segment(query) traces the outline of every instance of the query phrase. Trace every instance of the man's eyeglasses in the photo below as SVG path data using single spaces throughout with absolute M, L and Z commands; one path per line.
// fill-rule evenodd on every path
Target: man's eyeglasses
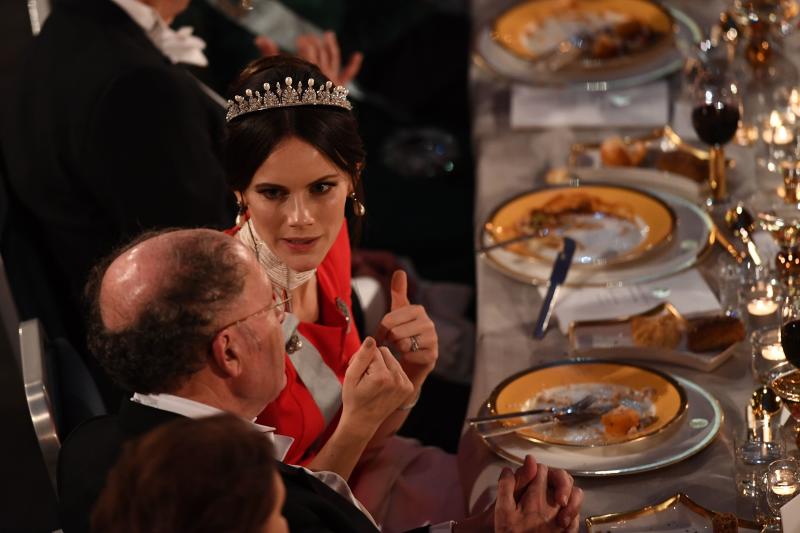
M 229 328 L 238 326 L 240 324 L 254 317 L 283 306 L 292 299 L 291 295 L 286 298 L 279 301 L 274 301 L 267 305 L 246 316 L 232 322 L 220 328 L 215 334 L 213 338 L 215 338 L 223 331 Z

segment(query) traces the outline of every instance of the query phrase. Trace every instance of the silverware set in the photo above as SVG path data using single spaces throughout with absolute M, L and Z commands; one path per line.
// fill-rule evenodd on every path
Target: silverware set
M 520 429 L 528 428 L 547 423 L 556 423 L 566 426 L 572 426 L 592 420 L 601 416 L 610 410 L 611 406 L 607 405 L 597 408 L 591 408 L 598 399 L 592 395 L 587 395 L 569 406 L 560 408 L 543 408 L 471 418 L 467 421 L 479 434 L 485 437 L 493 437 L 515 432 Z M 514 419 L 523 419 L 520 423 L 508 425 L 501 422 Z

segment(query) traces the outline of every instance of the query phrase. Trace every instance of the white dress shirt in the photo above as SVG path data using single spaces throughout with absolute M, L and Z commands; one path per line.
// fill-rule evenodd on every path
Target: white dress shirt
M 187 26 L 174 30 L 165 22 L 155 9 L 138 0 L 111 0 L 115 3 L 129 15 L 133 21 L 143 29 L 148 37 L 158 49 L 174 63 L 182 63 L 204 67 L 209 64 L 203 52 L 206 45 L 204 41 L 196 36 L 192 35 L 193 28 Z
M 196 419 L 223 414 L 226 412 L 209 405 L 169 394 L 144 394 L 134 393 L 131 401 L 157 409 L 174 413 L 190 418 Z M 327 485 L 363 512 L 370 521 L 378 527 L 371 515 L 355 497 L 346 481 L 335 472 L 325 471 L 312 471 L 301 466 L 286 465 L 295 468 L 299 468 Z M 252 421 L 253 427 L 273 442 L 276 452 L 276 460 L 282 461 L 294 440 L 293 438 L 275 433 L 275 428 L 258 424 Z

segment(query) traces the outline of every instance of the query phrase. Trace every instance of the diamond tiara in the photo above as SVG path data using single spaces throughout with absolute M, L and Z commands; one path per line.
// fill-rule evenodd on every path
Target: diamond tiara
M 307 86 L 304 90 L 302 81 L 298 81 L 294 87 L 292 77 L 286 77 L 283 88 L 279 81 L 275 86 L 273 91 L 269 83 L 263 83 L 264 94 L 247 88 L 244 96 L 236 95 L 233 100 L 228 100 L 227 105 L 226 121 L 248 113 L 275 108 L 311 105 L 323 105 L 340 107 L 351 111 L 352 106 L 347 99 L 348 91 L 344 86 L 334 86 L 332 82 L 328 81 L 316 90 L 314 78 L 308 78 Z

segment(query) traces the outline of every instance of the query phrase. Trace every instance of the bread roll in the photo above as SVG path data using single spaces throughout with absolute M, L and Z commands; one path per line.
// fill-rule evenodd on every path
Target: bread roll
M 743 322 L 735 317 L 723 316 L 715 316 L 717 317 L 703 318 L 690 320 L 687 343 L 689 350 L 695 352 L 704 352 L 724 349 L 745 338 L 745 330 Z
M 671 349 L 675 349 L 680 342 L 683 330 L 681 321 L 676 317 L 670 314 L 666 314 L 653 317 L 633 317 L 631 321 L 631 334 L 634 345 L 642 347 L 647 347 Z
M 604 166 L 631 166 L 633 163 L 624 143 L 621 138 L 616 136 L 607 138 L 603 141 L 600 147 L 600 154 L 601 160 Z

